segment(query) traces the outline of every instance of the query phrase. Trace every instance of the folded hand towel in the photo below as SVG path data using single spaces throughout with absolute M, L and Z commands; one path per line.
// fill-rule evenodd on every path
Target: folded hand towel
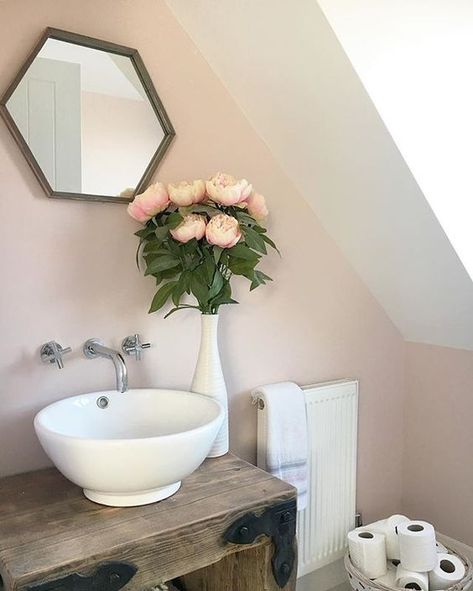
M 262 401 L 258 415 L 258 466 L 275 476 L 295 486 L 298 492 L 298 510 L 304 509 L 307 504 L 307 458 L 308 454 L 306 409 L 304 392 L 294 383 L 290 382 L 284 382 L 258 387 L 251 393 L 255 402 Z

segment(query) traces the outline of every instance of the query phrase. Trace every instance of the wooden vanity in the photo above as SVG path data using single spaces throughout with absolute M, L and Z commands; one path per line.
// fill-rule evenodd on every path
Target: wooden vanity
M 52 468 L 0 479 L 0 573 L 5 591 L 148 591 L 171 579 L 177 588 L 185 591 L 294 591 L 297 566 L 295 537 L 296 515 L 296 493 L 294 488 L 231 454 L 219 458 L 206 460 L 202 466 L 183 482 L 181 489 L 173 496 L 156 504 L 130 508 L 114 508 L 98 505 L 86 499 L 81 490 Z

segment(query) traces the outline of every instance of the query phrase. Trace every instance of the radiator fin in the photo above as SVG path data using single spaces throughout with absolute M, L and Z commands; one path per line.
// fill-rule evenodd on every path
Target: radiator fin
M 341 381 L 303 387 L 306 401 L 309 441 L 309 487 L 307 508 L 298 514 L 298 539 L 299 557 L 298 576 L 303 576 L 343 557 L 346 549 L 346 538 L 348 531 L 354 528 L 356 508 L 356 470 L 357 448 L 358 398 L 358 381 L 341 380 Z

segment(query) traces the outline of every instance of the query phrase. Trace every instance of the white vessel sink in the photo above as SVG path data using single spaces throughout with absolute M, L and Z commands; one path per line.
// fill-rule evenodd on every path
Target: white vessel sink
M 111 506 L 134 506 L 152 503 L 172 495 L 179 489 L 182 479 L 191 474 L 205 460 L 223 420 L 224 411 L 221 405 L 211 398 L 190 392 L 152 389 L 137 389 L 121 393 L 114 391 L 97 392 L 64 399 L 46 407 L 35 416 L 34 424 L 37 435 L 47 455 L 66 478 L 84 489 L 85 496 L 95 502 Z

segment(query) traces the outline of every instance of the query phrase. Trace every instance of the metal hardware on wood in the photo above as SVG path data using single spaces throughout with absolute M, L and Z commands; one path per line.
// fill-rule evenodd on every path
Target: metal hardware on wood
M 151 343 L 142 343 L 139 334 L 135 334 L 126 337 L 122 342 L 122 348 L 123 352 L 130 356 L 133 355 L 137 361 L 141 360 L 143 350 L 151 347 Z
M 74 573 L 65 577 L 31 586 L 27 588 L 27 591 L 119 591 L 131 580 L 138 570 L 134 565 L 122 562 L 109 562 L 99 566 L 93 575 L 85 576 L 78 573 Z
M 56 363 L 58 369 L 63 369 L 64 365 L 62 357 L 66 354 L 72 351 L 71 347 L 67 347 L 63 348 L 60 344 L 54 341 L 49 341 L 51 342 L 46 343 L 41 346 L 40 352 L 41 362 L 46 363 L 52 364 Z
M 252 512 L 248 513 L 237 520 L 224 533 L 224 541 L 236 544 L 251 544 L 260 536 L 264 534 L 271 538 L 274 549 L 272 560 L 272 570 L 274 578 L 279 587 L 282 588 L 288 583 L 295 564 L 294 540 L 296 532 L 296 517 L 297 513 L 296 500 L 292 500 L 268 508 L 258 515 Z

